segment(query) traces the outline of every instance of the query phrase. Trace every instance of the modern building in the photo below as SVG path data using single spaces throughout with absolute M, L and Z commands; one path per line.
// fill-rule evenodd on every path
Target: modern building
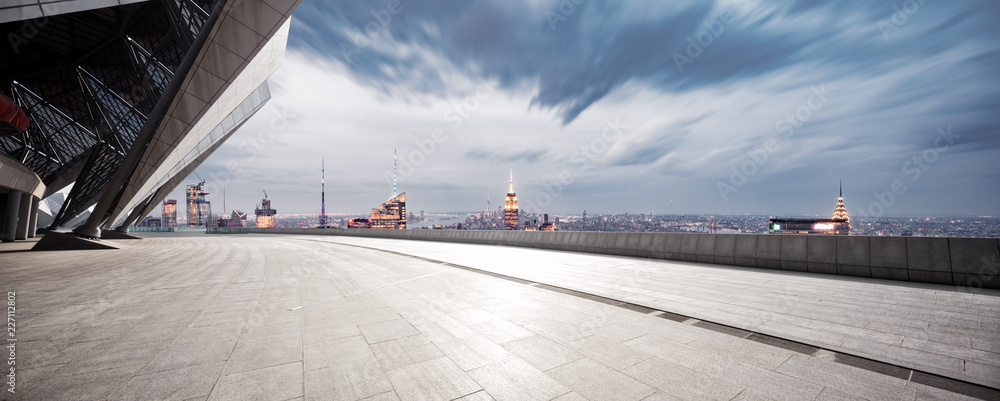
M 503 212 L 504 228 L 506 230 L 517 230 L 519 221 L 519 211 L 517 198 L 513 188 L 512 168 L 510 174 L 509 189 L 505 199 Z
M 369 218 L 356 218 L 348 219 L 347 228 L 395 229 L 406 229 L 407 219 L 406 204 L 406 194 L 404 192 L 388 200 L 377 208 L 371 209 Z
M 0 92 L 22 110 L 29 123 L 12 135 L 0 136 L 0 177 L 12 176 L 23 167 L 35 177 L 30 199 L 5 204 L 29 204 L 25 222 L 37 214 L 36 196 L 42 200 L 72 185 L 64 201 L 38 224 L 54 228 L 75 226 L 76 234 L 98 238 L 101 228 L 124 230 L 153 211 L 168 194 L 271 98 L 266 80 L 282 63 L 291 14 L 302 0 L 262 1 L 213 0 L 69 0 L 65 1 L 21 1 L 0 3 L 0 73 Z M 30 188 L 18 188 L 19 197 Z
M 212 220 L 211 215 L 211 203 L 204 198 L 210 193 L 205 192 L 205 182 L 202 181 L 196 184 L 187 185 L 186 192 L 187 227 L 204 227 Z
M 161 216 L 163 227 L 177 227 L 177 216 L 176 211 L 177 205 L 177 201 L 173 199 L 168 199 L 163 202 Z
M 377 209 L 372 208 L 369 220 L 371 228 L 376 229 L 406 229 L 406 194 L 404 192 L 388 200 Z
M 256 221 L 256 228 L 275 228 L 275 220 L 276 210 L 271 208 L 271 202 L 268 198 L 266 192 L 264 192 L 264 198 L 263 198 L 260 206 L 255 209 Z
M 247 213 L 244 213 L 234 209 L 228 222 L 228 227 L 243 228 L 247 228 Z
M 774 234 L 816 234 L 839 235 L 850 235 L 851 229 L 850 219 L 843 201 L 842 190 L 842 184 L 841 186 L 840 193 L 835 211 L 832 217 L 828 219 L 784 219 L 776 218 L 770 219 L 769 228 L 769 233 Z

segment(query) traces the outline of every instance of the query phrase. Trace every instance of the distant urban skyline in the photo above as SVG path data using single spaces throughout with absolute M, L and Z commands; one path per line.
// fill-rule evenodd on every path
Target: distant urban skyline
M 995 116 L 1000 75 L 995 70 L 1000 44 L 1000 29 L 992 21 L 1000 6 L 988 1 L 952 3 L 928 2 L 902 12 L 890 2 L 865 3 L 855 7 L 782 1 L 581 4 L 566 16 L 559 13 L 558 2 L 487 1 L 449 4 L 408 2 L 372 35 L 364 32 L 376 3 L 351 4 L 303 3 L 293 20 L 285 64 L 273 77 L 272 100 L 198 169 L 214 199 L 225 185 L 230 209 L 251 210 L 264 189 L 281 213 L 320 213 L 321 160 L 326 157 L 327 212 L 363 212 L 391 197 L 392 149 L 399 148 L 399 191 L 409 192 L 408 209 L 434 212 L 482 210 L 488 196 L 496 202 L 504 198 L 509 167 L 517 169 L 519 207 L 534 213 L 630 213 L 825 216 L 839 180 L 844 181 L 844 201 L 851 216 L 1000 216 L 998 169 L 1000 126 Z M 182 186 L 167 198 L 183 199 Z M 191 176 L 181 186 L 199 181 Z

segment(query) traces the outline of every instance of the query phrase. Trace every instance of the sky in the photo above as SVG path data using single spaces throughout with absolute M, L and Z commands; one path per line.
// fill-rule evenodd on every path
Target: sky
M 511 0 L 470 1 L 384 0 L 335 2 L 307 0 L 294 12 L 284 65 L 270 78 L 271 100 L 196 171 L 208 181 L 214 212 L 222 211 L 221 187 L 225 186 L 227 209 L 251 211 L 266 191 L 279 213 L 319 213 L 321 161 L 325 159 L 326 211 L 361 214 L 392 197 L 394 151 L 398 152 L 397 191 L 406 193 L 410 212 L 478 211 L 502 205 L 511 171 L 521 208 L 533 213 L 572 214 L 587 213 L 755 214 L 790 217 L 832 215 L 842 180 L 844 201 L 851 216 L 1000 216 L 1000 23 L 1000 3 L 993 1 L 812 1 L 763 0 L 683 1 Z M 183 199 L 183 184 L 170 198 Z

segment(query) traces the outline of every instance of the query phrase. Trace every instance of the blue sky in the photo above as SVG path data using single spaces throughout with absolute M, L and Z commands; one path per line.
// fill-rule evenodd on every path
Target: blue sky
M 418 1 L 304 1 L 294 15 L 285 63 L 272 78 L 272 100 L 197 171 L 206 178 L 240 165 L 227 186 L 228 208 L 252 209 L 265 188 L 279 213 L 317 213 L 320 158 L 327 157 L 327 211 L 363 212 L 391 196 L 393 149 L 399 149 L 399 185 L 413 211 L 482 211 L 488 195 L 494 207 L 502 202 L 511 167 L 522 206 L 535 213 L 626 212 L 793 215 L 832 215 L 840 179 L 849 213 L 893 216 L 1000 215 L 1000 118 L 1000 24 L 1000 3 L 989 1 L 604 1 L 586 0 Z M 246 149 L 256 142 L 267 149 L 255 156 Z M 266 132 L 275 120 L 288 121 L 271 135 Z

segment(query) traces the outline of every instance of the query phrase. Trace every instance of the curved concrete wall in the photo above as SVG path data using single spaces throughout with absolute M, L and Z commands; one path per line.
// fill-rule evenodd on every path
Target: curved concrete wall
M 437 241 L 511 246 L 731 265 L 749 267 L 953 285 L 968 287 L 1000 289 L 1000 240 L 993 238 L 941 238 L 750 234 L 571 232 L 419 230 L 273 229 L 256 229 L 210 228 L 208 233 L 244 233 L 333 235 Z

